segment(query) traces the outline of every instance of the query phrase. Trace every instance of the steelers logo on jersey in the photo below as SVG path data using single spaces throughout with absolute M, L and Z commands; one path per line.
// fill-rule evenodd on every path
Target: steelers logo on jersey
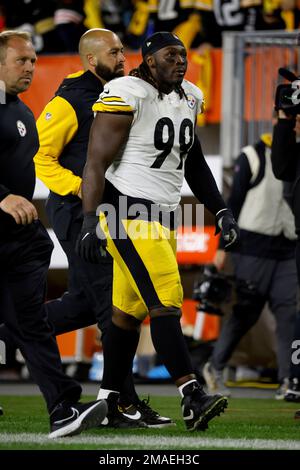
M 196 105 L 196 99 L 194 95 L 190 93 L 188 93 L 187 96 L 187 101 L 189 108 L 194 109 Z
M 26 135 L 27 131 L 25 125 L 22 121 L 18 120 L 16 123 L 20 136 L 23 137 Z

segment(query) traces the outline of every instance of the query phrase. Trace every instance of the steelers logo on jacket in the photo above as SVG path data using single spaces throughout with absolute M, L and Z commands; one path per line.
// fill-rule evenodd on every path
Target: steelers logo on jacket
M 19 120 L 16 122 L 19 133 L 21 137 L 24 137 L 25 136 L 27 132 L 25 124 L 20 120 Z

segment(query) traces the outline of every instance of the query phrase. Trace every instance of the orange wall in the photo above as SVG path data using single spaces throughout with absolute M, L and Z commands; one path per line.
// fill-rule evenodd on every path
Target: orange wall
M 28 91 L 22 94 L 22 98 L 30 107 L 34 113 L 35 117 L 37 118 L 46 104 L 51 98 L 65 76 L 81 69 L 80 58 L 76 55 L 58 55 L 56 56 L 40 56 L 38 60 L 32 85 Z M 211 94 L 210 105 L 208 109 L 206 109 L 205 120 L 210 123 L 216 123 L 220 121 L 221 71 L 221 50 L 213 50 L 211 54 L 211 58 L 213 69 L 210 94 Z M 192 82 L 199 85 L 199 80 L 201 72 L 201 65 L 198 64 L 194 53 L 189 53 L 189 65 L 186 78 Z M 130 53 L 126 55 L 126 73 L 140 63 L 141 57 L 139 53 Z

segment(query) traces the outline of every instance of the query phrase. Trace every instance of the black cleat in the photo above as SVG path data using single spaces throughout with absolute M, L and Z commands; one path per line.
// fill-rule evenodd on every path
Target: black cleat
M 300 403 L 300 384 L 298 378 L 293 378 L 289 383 L 289 385 L 284 396 L 284 400 L 288 402 Z
M 106 400 L 108 408 L 108 412 L 107 415 L 101 423 L 99 427 L 104 428 L 124 428 L 128 429 L 147 428 L 147 424 L 141 419 L 142 417 L 140 411 L 133 405 L 126 407 L 121 407 L 118 403 L 119 394 L 114 393 L 110 393 Z
M 152 409 L 149 405 L 149 396 L 148 399 L 140 400 L 139 401 L 139 402 L 134 405 L 136 408 L 141 414 L 141 419 L 146 423 L 149 428 L 160 428 L 172 425 L 176 425 L 175 424 L 170 418 L 161 416 L 159 413 Z
M 194 385 L 193 390 L 184 396 L 181 403 L 183 416 L 188 432 L 198 430 L 205 431 L 208 427 L 208 422 L 223 412 L 228 405 L 228 401 L 226 397 L 218 394 L 214 395 L 206 395 L 199 386 Z
M 50 416 L 50 425 L 51 431 L 48 437 L 53 438 L 71 436 L 82 433 L 81 432 L 90 428 L 97 427 L 104 419 L 107 413 L 107 404 L 105 400 L 98 400 L 84 404 L 78 403 L 72 404 L 65 401 L 60 403 L 55 407 Z
M 0 415 L 3 415 L 3 409 L 0 405 Z

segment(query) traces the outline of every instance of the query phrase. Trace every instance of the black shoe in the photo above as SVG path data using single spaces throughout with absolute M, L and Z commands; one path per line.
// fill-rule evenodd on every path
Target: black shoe
M 81 432 L 90 428 L 97 427 L 104 419 L 107 413 L 107 404 L 105 400 L 99 400 L 83 404 L 79 403 L 71 404 L 68 402 L 62 402 L 55 407 L 50 416 L 50 427 L 51 431 L 48 437 L 51 438 L 55 438 L 75 435 L 81 433 Z
M 208 422 L 216 416 L 223 412 L 228 405 L 228 401 L 226 397 L 218 394 L 214 395 L 209 395 L 205 394 L 198 384 L 192 384 L 186 387 L 192 387 L 191 393 L 186 391 L 187 394 L 184 396 L 181 403 L 183 416 L 188 431 L 200 430 L 205 431 L 208 427 Z
M 114 393 L 110 393 L 106 400 L 108 408 L 108 411 L 107 415 L 101 423 L 100 427 L 113 428 L 125 428 L 129 429 L 144 428 L 148 427 L 146 423 L 141 419 L 141 414 L 133 404 L 128 407 L 121 407 L 118 403 L 119 394 Z
M 148 427 L 153 428 L 160 428 L 172 425 L 176 425 L 175 424 L 170 418 L 161 416 L 160 417 L 159 413 L 152 409 L 149 405 L 149 396 L 148 399 L 139 400 L 139 402 L 135 403 L 135 407 L 141 414 L 141 419 L 146 423 Z
M 0 405 L 0 415 L 3 415 L 3 409 Z
M 289 385 L 284 396 L 284 400 L 288 402 L 292 402 L 299 403 L 300 401 L 300 384 L 298 378 L 293 378 L 292 381 L 289 382 Z

